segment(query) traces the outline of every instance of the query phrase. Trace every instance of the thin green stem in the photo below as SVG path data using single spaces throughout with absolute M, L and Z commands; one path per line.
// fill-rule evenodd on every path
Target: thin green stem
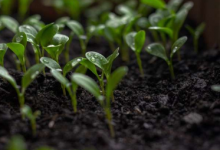
M 172 62 L 172 60 L 168 62 L 168 64 L 171 75 L 172 80 L 176 79 L 175 78 L 174 70 Z
M 61 84 L 62 92 L 63 90 L 63 95 L 66 96 L 66 90 L 65 86 Z
M 198 39 L 196 38 L 195 37 L 193 43 L 194 41 L 194 49 L 197 54 L 198 52 Z
M 86 50 L 86 45 L 83 40 L 80 39 L 80 43 L 82 51 L 82 55 L 85 56 Z
M 141 75 L 142 76 L 144 76 L 143 67 L 142 66 L 142 62 L 140 56 L 140 54 L 139 53 L 135 53 L 136 55 L 137 61 Z
M 22 70 L 25 74 L 26 70 L 26 67 L 24 62 L 22 65 L 21 63 L 22 69 Z
M 107 108 L 105 108 L 106 117 L 108 124 L 108 125 L 110 132 L 111 137 L 114 138 L 115 137 L 115 133 L 114 128 L 112 124 L 112 115 L 111 110 L 108 106 Z
M 70 96 L 71 100 L 74 113 L 78 112 L 77 111 L 77 103 L 76 92 L 74 91 L 72 92 L 69 86 L 67 89 L 67 90 Z
M 32 133 L 35 137 L 36 133 L 36 119 L 34 118 L 30 120 L 31 122 Z

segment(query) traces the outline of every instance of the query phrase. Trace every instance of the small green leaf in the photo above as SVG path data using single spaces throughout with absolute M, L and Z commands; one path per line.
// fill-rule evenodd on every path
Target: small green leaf
M 68 37 L 65 35 L 59 34 L 55 34 L 52 41 L 52 44 L 57 45 L 64 45 L 69 41 L 69 37 Z
M 176 12 L 180 6 L 183 1 L 184 0 L 170 0 L 168 4 L 167 3 L 167 8 Z
M 20 43 L 21 44 L 26 48 L 27 42 L 27 37 L 25 33 L 24 32 L 21 32 L 17 33 L 14 37 L 12 41 L 16 43 Z
M 67 88 L 69 88 L 70 84 L 68 80 L 59 72 L 56 70 L 52 69 L 51 72 L 51 73 L 56 80 L 58 81 Z
M 52 70 L 52 69 L 57 70 L 57 71 L 62 72 L 62 70 L 60 66 L 57 62 L 50 58 L 46 57 L 41 57 L 40 59 L 41 63 L 42 63 L 47 67 Z
M 66 24 L 70 19 L 69 17 L 62 17 L 58 19 L 55 23 L 59 26 L 59 30 L 62 31 L 64 28 Z
M 125 38 L 127 44 L 134 52 L 135 50 L 135 42 L 134 38 L 137 33 L 136 32 L 132 32 L 128 34 L 127 34 Z
M 0 76 L 5 79 L 16 89 L 18 88 L 17 84 L 13 77 L 12 77 L 4 67 L 0 66 Z
M 195 35 L 198 39 L 204 31 L 206 26 L 206 25 L 207 24 L 203 23 L 201 24 L 196 28 L 195 33 Z
M 18 29 L 19 24 L 16 20 L 11 17 L 7 16 L 1 16 L 0 19 L 1 24 L 2 23 L 4 27 L 8 28 L 10 30 L 15 33 L 17 32 L 17 27 Z
M 36 77 L 42 72 L 45 67 L 45 65 L 43 64 L 37 64 L 28 69 L 26 73 L 23 75 L 22 80 L 22 90 L 26 90 L 26 89 L 31 83 L 32 81 L 33 83 L 33 79 L 34 81 Z
M 89 69 L 99 80 L 100 78 L 97 72 L 96 66 L 87 59 L 83 58 L 81 62 L 79 63 Z
M 94 52 L 90 51 L 92 52 L 87 52 L 86 54 L 86 58 L 92 63 L 96 65 L 98 67 L 103 70 L 105 69 L 105 64 L 109 63 L 108 62 L 108 60 L 102 55 L 100 53 Z
M 108 81 L 106 88 L 106 98 L 109 99 L 111 98 L 109 97 L 111 97 L 114 90 L 115 90 L 119 83 L 122 79 L 127 73 L 128 72 L 128 68 L 126 67 L 121 67 L 119 68 L 112 73 Z
M 10 140 L 7 147 L 7 150 L 26 150 L 26 147 L 23 137 L 16 135 L 17 136 L 13 136 Z
M 85 75 L 77 73 L 75 73 L 71 76 L 71 80 L 80 86 L 85 89 L 89 92 L 96 97 L 97 100 L 103 100 L 103 96 L 102 98 L 99 87 L 93 79 Z
M 82 26 L 79 22 L 75 21 L 70 21 L 66 23 L 68 24 L 67 25 L 78 37 L 84 35 L 84 30 Z
M 61 46 L 63 45 L 47 45 L 49 46 L 45 47 L 44 48 L 50 56 L 52 58 L 58 62 L 58 58 L 59 56 L 62 52 Z
M 104 70 L 107 76 L 109 76 L 111 74 L 111 70 L 113 62 L 119 55 L 119 48 L 118 48 L 112 53 L 114 54 L 112 54 L 107 58 L 108 62 L 105 66 L 105 69 Z
M 211 88 L 212 90 L 216 92 L 220 92 L 220 85 L 213 85 Z
M 192 1 L 188 1 L 190 2 L 187 2 L 182 6 L 180 10 L 184 10 L 188 11 L 193 8 L 194 4 Z
M 141 0 L 141 2 L 154 8 L 159 9 L 164 9 L 166 6 L 165 2 L 162 0 Z
M 146 35 L 145 36 L 145 31 L 139 31 L 135 36 L 135 51 L 138 53 L 140 53 L 145 43 Z
M 36 36 L 36 39 L 37 43 L 41 44 L 43 47 L 47 46 L 51 41 L 56 33 L 57 33 L 59 28 L 58 25 L 56 25 L 52 23 L 48 25 L 47 25 L 40 30 Z
M 19 26 L 18 30 L 20 31 L 18 32 L 24 32 L 27 36 L 27 41 L 31 43 L 36 43 L 36 40 L 35 39 L 37 34 L 37 30 L 31 26 L 27 25 L 21 25 L 23 26 Z
M 167 57 L 165 48 L 163 47 L 164 46 L 158 43 L 152 43 L 154 44 L 150 44 L 150 45 L 146 47 L 146 51 L 152 55 L 153 55 L 160 58 L 164 59 L 166 62 L 169 61 L 168 57 Z
M 70 61 L 64 66 L 63 70 L 63 74 L 65 77 L 68 72 L 69 72 L 75 67 L 82 61 L 83 57 L 80 57 L 76 58 Z
M 163 32 L 167 34 L 172 40 L 173 36 L 173 32 L 170 28 L 162 27 L 149 27 L 149 30 L 154 30 L 159 32 Z
M 163 16 L 162 15 L 157 13 L 154 13 L 149 16 L 149 21 L 152 27 L 153 26 L 158 26 L 159 21 L 163 19 Z
M 170 56 L 170 58 L 173 58 L 173 56 L 176 52 L 180 50 L 180 48 L 184 45 L 188 38 L 185 36 L 180 38 L 173 44 L 172 49 Z
M 173 31 L 178 32 L 179 32 L 179 31 L 183 25 L 184 22 L 187 16 L 188 12 L 185 10 L 181 10 L 183 11 L 179 11 L 176 15 L 176 17 L 174 21 L 173 27 Z
M 7 44 L 0 44 L 0 66 L 3 66 L 4 62 L 4 57 L 7 50 L 8 49 Z
M 8 49 L 11 49 L 18 58 L 22 65 L 23 64 L 25 63 L 25 56 L 24 58 L 25 52 L 25 48 L 22 44 L 18 43 L 9 43 L 6 45 L 10 48 Z
M 25 105 L 24 105 L 21 110 L 21 113 L 25 116 L 30 120 L 35 119 L 34 115 L 33 114 L 32 110 L 29 106 Z

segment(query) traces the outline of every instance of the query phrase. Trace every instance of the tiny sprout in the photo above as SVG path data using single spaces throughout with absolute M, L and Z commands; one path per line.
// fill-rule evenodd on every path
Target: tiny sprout
M 21 108 L 21 111 L 22 115 L 30 120 L 32 131 L 33 135 L 36 135 L 36 119 L 40 116 L 41 112 L 40 111 L 36 111 L 33 113 L 30 107 L 26 105 L 23 105 L 25 106 Z
M 126 41 L 130 48 L 135 52 L 137 60 L 141 75 L 143 76 L 144 74 L 143 70 L 142 63 L 140 56 L 140 54 L 145 43 L 146 35 L 145 36 L 145 31 L 139 31 L 138 33 L 134 32 L 129 33 L 126 37 Z
M 19 43 L 8 43 L 7 45 L 13 52 L 18 58 L 21 64 L 23 72 L 26 72 L 26 63 L 25 65 L 26 61 L 25 54 L 25 49 L 24 45 L 23 45 Z
M 4 66 L 4 57 L 7 50 L 8 49 L 7 44 L 0 44 L 0 66 Z
M 146 47 L 146 51 L 152 55 L 156 56 L 165 60 L 169 67 L 170 72 L 171 74 L 171 78 L 174 79 L 175 79 L 174 69 L 173 68 L 173 64 L 172 60 L 175 53 L 179 51 L 182 46 L 184 45 L 187 40 L 187 37 L 185 36 L 181 38 L 180 38 L 173 44 L 171 52 L 169 57 L 167 56 L 166 51 L 163 45 L 159 44 L 160 43 L 155 43 L 150 45 Z
M 8 72 L 6 69 L 0 66 L 0 76 L 9 82 L 14 88 L 15 89 L 18 96 L 19 101 L 20 105 L 20 108 L 24 108 L 23 107 L 25 103 L 25 98 L 24 96 L 27 88 L 34 80 L 40 73 L 45 67 L 43 64 L 38 64 L 31 67 L 31 68 L 27 70 L 27 71 L 23 76 L 22 78 L 21 91 L 15 80 Z
M 105 99 L 102 95 L 100 91 L 99 87 L 93 79 L 85 75 L 77 73 L 74 73 L 71 77 L 72 82 L 82 87 L 95 96 L 98 101 L 103 108 L 105 112 L 106 118 L 107 119 L 110 132 L 111 136 L 114 137 L 115 135 L 114 129 L 112 125 L 112 121 L 111 104 L 111 98 L 113 94 L 114 90 L 115 90 L 119 83 L 126 74 L 128 70 L 127 67 L 120 67 L 110 75 L 109 80 L 106 87 L 106 92 Z
M 205 25 L 206 27 L 205 23 L 203 23 L 199 25 L 195 30 L 191 27 L 188 25 L 186 27 L 187 29 L 193 37 L 194 50 L 197 54 L 198 52 L 198 48 L 199 48 L 198 44 L 200 36 L 201 36 L 205 29 Z

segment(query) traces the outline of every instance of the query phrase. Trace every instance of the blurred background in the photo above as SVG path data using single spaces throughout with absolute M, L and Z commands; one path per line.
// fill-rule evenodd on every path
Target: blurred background
M 20 19 L 21 22 L 22 18 L 17 17 L 18 14 L 24 18 L 30 15 L 38 14 L 41 15 L 43 21 L 47 23 L 52 22 L 62 16 L 71 16 L 71 18 L 85 22 L 86 19 L 92 17 L 94 18 L 105 12 L 110 10 L 114 11 L 117 4 L 122 3 L 126 3 L 132 7 L 138 7 L 138 0 L 23 0 L 22 3 L 17 0 L 0 0 L 1 14 L 7 14 Z M 194 2 L 194 8 L 190 12 L 190 18 L 189 16 L 190 21 L 197 25 L 203 22 L 207 23 L 205 31 L 204 36 L 205 41 L 209 48 L 211 48 L 218 45 L 220 42 L 220 0 L 189 0 Z M 27 7 L 28 11 L 22 11 L 18 10 L 22 7 Z M 11 2 L 11 8 L 5 7 Z M 70 7 L 68 6 L 73 6 L 74 4 L 74 8 Z M 184 1 L 190 1 L 186 0 Z M 168 1 L 170 0 L 165 0 Z

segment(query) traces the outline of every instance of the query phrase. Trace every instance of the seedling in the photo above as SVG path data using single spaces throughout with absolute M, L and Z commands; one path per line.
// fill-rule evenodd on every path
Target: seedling
M 40 73 L 45 67 L 43 64 L 38 64 L 33 66 L 23 75 L 22 80 L 21 89 L 20 91 L 20 87 L 17 84 L 14 78 L 10 75 L 6 69 L 0 66 L 0 76 L 9 82 L 14 88 L 15 89 L 19 100 L 20 108 L 23 108 L 25 101 L 25 97 L 24 97 L 26 90 L 28 87 Z
M 79 39 L 82 51 L 82 54 L 85 55 L 87 49 L 87 45 L 92 36 L 92 34 L 93 33 L 89 32 L 86 34 L 82 26 L 79 22 L 75 21 L 69 21 L 68 23 L 67 21 L 67 26 L 72 30 L 72 34 L 71 32 L 72 36 L 74 33 L 78 38 Z
M 142 63 L 140 56 L 140 54 L 145 43 L 146 35 L 145 36 L 145 31 L 139 31 L 138 33 L 134 32 L 129 33 L 126 37 L 126 41 L 130 48 L 135 52 L 137 60 L 141 75 L 143 76 L 144 74 L 143 70 Z
M 16 20 L 11 17 L 7 16 L 1 16 L 0 19 L 0 29 L 6 28 L 13 32 L 14 33 L 18 32 L 17 31 L 17 27 L 18 29 L 19 24 Z
M 65 91 L 66 88 L 71 99 L 73 109 L 76 114 L 77 110 L 77 99 L 76 94 L 78 87 L 75 83 L 73 83 L 71 84 L 67 78 L 58 71 L 54 69 L 51 69 L 51 73 L 55 79 L 61 83 L 61 85 L 63 85 Z M 75 72 L 82 73 L 84 74 L 86 72 L 86 68 L 81 66 L 80 67 L 79 66 Z
M 201 36 L 205 29 L 205 25 L 206 27 L 205 23 L 203 23 L 199 25 L 195 30 L 191 27 L 188 25 L 186 27 L 190 33 L 193 37 L 194 50 L 197 54 L 198 52 L 198 48 L 199 48 L 198 44 L 200 36 Z
M 0 44 L 0 66 L 4 66 L 4 57 L 7 50 L 8 49 L 7 44 Z
M 175 53 L 179 51 L 182 46 L 184 45 L 187 40 L 187 37 L 181 37 L 183 38 L 179 38 L 173 45 L 170 53 L 169 55 L 171 56 L 167 56 L 166 50 L 165 50 L 164 46 L 158 43 L 155 43 L 150 45 L 146 47 L 146 51 L 152 55 L 153 55 L 160 58 L 164 59 L 166 62 L 168 64 L 171 75 L 171 78 L 174 79 L 175 79 L 174 69 L 173 68 L 173 64 L 172 60 Z
M 70 61 L 64 66 L 63 71 L 61 67 L 57 62 L 50 58 L 44 57 L 43 57 L 40 59 L 41 63 L 42 63 L 51 70 L 55 70 L 59 72 L 63 72 L 63 76 L 66 77 L 67 73 L 69 73 L 74 68 L 82 61 L 82 57 L 79 57 L 74 59 Z M 63 90 L 63 94 L 66 95 L 65 85 L 61 84 L 62 90 Z
M 109 81 L 106 86 L 106 90 L 105 99 L 102 95 L 100 91 L 99 87 L 94 80 L 87 76 L 82 74 L 74 73 L 71 77 L 72 82 L 82 87 L 95 96 L 98 101 L 103 108 L 105 112 L 107 121 L 108 121 L 108 124 L 110 131 L 111 136 L 114 137 L 115 135 L 114 129 L 112 123 L 111 103 L 111 98 L 113 94 L 114 90 L 115 90 L 119 83 L 126 74 L 128 70 L 127 67 L 120 67 L 110 75 L 109 80 Z
M 21 111 L 22 115 L 30 120 L 32 131 L 33 135 L 36 135 L 36 119 L 40 116 L 41 112 L 39 111 L 32 112 L 31 108 L 29 106 L 25 105 L 23 105 L 25 106 L 21 108 Z
M 19 13 L 20 19 L 24 20 L 22 19 L 24 19 L 27 12 L 30 4 L 32 0 L 19 0 Z

